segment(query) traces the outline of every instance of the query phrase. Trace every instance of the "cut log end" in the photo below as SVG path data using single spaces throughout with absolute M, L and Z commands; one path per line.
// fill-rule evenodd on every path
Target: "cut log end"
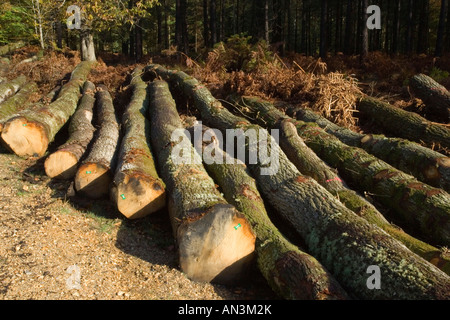
M 161 182 L 149 176 L 135 173 L 133 174 L 123 174 L 120 176 L 119 181 L 116 181 L 111 189 L 111 195 L 112 199 L 117 205 L 118 210 L 126 217 L 129 219 L 136 219 L 144 217 L 161 209 L 165 206 L 165 189 Z
M 73 153 L 63 150 L 59 150 L 50 155 L 46 160 L 44 164 L 46 175 L 51 178 L 62 179 L 70 179 L 74 177 L 77 171 L 77 167 L 78 161 L 77 157 Z
M 2 139 L 6 146 L 18 156 L 32 156 L 39 157 L 43 156 L 47 149 L 49 142 L 44 127 L 37 123 L 31 122 L 22 117 L 17 117 L 5 123 L 1 135 Z
M 109 190 L 110 184 L 112 180 L 111 173 L 109 168 L 100 164 L 94 163 L 84 163 L 78 170 L 75 177 L 75 189 L 78 193 L 82 195 L 90 198 L 95 199 L 101 198 L 109 194 Z
M 368 143 L 368 142 L 372 141 L 373 137 L 373 135 L 371 134 L 367 134 L 369 135 L 365 135 L 361 140 L 361 143 L 364 144 Z
M 186 222 L 178 228 L 179 250 L 181 269 L 187 274 L 189 278 L 195 281 L 222 283 L 220 284 L 232 283 L 243 276 L 248 269 L 248 266 L 254 257 L 255 241 L 255 237 L 247 220 L 232 206 L 228 204 L 217 204 L 207 210 L 207 213 L 201 218 L 193 222 Z

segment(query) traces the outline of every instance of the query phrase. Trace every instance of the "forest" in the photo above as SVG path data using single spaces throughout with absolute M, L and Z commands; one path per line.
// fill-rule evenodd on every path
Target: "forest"
M 99 236 L 94 254 L 83 252 L 77 256 L 92 257 L 89 263 L 52 246 L 54 261 L 24 243 L 46 241 L 25 231 L 41 226 L 40 232 L 51 232 L 56 242 L 73 233 L 85 241 L 81 227 L 68 219 L 92 219 L 109 225 L 107 239 L 117 242 L 107 247 L 125 260 L 145 256 L 146 267 L 113 269 L 129 282 L 129 292 L 116 294 L 122 298 L 159 299 L 200 297 L 197 292 L 172 288 L 182 282 L 165 279 L 163 287 L 171 294 L 158 297 L 149 294 L 162 285 L 157 281 L 140 290 L 136 276 L 148 272 L 146 279 L 161 277 L 157 260 L 135 252 L 136 241 L 154 249 L 164 243 L 161 254 L 174 259 L 162 264 L 193 284 L 204 284 L 241 294 L 237 299 L 268 298 L 291 300 L 399 300 L 450 300 L 450 1 L 444 0 L 94 0 L 11 0 L 0 3 L 0 178 L 0 234 L 23 237 L 0 261 L 6 271 L 0 275 L 0 298 L 9 299 L 49 297 L 31 281 L 29 286 L 17 281 L 16 268 L 35 268 L 28 275 L 50 269 L 62 279 L 60 264 L 78 263 L 91 272 L 66 290 L 54 289 L 49 278 L 46 289 L 62 299 L 94 296 L 92 283 L 102 283 L 103 278 L 89 278 L 103 268 L 93 257 L 106 255 Z M 44 208 L 48 208 L 47 218 L 31 223 L 24 222 Z M 9 246 L 9 236 L 0 237 L 0 250 Z M 108 290 L 95 298 L 117 297 Z M 54 202 L 60 204 L 59 211 L 51 208 Z

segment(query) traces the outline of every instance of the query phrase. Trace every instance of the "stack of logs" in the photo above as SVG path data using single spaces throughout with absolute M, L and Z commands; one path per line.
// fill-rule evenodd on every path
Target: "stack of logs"
M 45 172 L 51 179 L 72 179 L 78 195 L 94 199 L 108 197 L 127 219 L 139 219 L 167 207 L 178 248 L 180 268 L 191 280 L 221 283 L 232 283 L 248 275 L 251 263 L 255 263 L 273 290 L 283 299 L 450 299 L 450 258 L 441 247 L 450 245 L 450 160 L 444 155 L 411 141 L 417 140 L 448 147 L 449 131 L 444 127 L 413 115 L 407 117 L 387 104 L 369 97 L 362 97 L 358 107 L 361 113 L 372 114 L 375 122 L 382 111 L 390 115 L 382 117 L 387 128 L 403 128 L 401 138 L 391 138 L 381 135 L 364 135 L 339 127 L 309 110 L 287 107 L 285 113 L 271 103 L 254 97 L 231 95 L 228 99 L 246 118 L 233 114 L 215 98 L 206 87 L 185 73 L 154 65 L 134 69 L 129 86 L 132 96 L 122 115 L 118 115 L 108 88 L 86 80 L 93 63 L 83 62 L 74 69 L 70 81 L 50 95 L 50 103 L 26 104 L 27 98 L 37 87 L 20 77 L 0 87 L 0 108 L 1 140 L 8 149 L 20 156 L 46 157 Z M 228 129 L 253 130 L 268 149 L 261 150 L 263 144 L 250 143 L 248 136 L 241 141 L 246 154 L 261 154 L 265 151 L 276 156 L 276 169 L 267 174 L 268 164 L 266 159 L 226 161 L 231 155 L 226 152 L 217 135 L 225 137 Z M 180 118 L 173 95 L 192 103 L 205 126 L 190 126 Z M 295 231 L 301 243 L 289 241 L 271 220 L 269 214 L 276 214 Z M 49 145 L 67 121 L 69 137 L 55 152 L 46 155 Z M 369 270 L 375 266 L 380 271 L 381 288 L 371 287 Z M 441 98 L 432 97 L 431 104 L 440 99 L 439 110 L 445 115 L 446 94 L 440 88 Z M 280 133 L 278 142 L 267 132 L 276 128 Z M 202 141 L 190 140 L 200 130 Z M 390 223 L 391 218 L 405 230 Z

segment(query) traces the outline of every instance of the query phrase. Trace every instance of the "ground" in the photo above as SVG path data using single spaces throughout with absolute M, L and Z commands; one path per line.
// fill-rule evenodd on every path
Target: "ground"
M 96 202 L 73 198 L 69 201 L 66 193 L 69 188 L 69 182 L 52 181 L 45 175 L 42 159 L 22 159 L 0 148 L 0 300 L 24 300 L 29 299 L 46 300 L 91 299 L 108 300 L 176 300 L 181 299 L 192 300 L 272 299 L 276 298 L 256 270 L 251 282 L 229 286 L 192 282 L 178 268 L 177 254 L 166 210 L 143 219 L 130 221 L 120 215 L 107 199 Z

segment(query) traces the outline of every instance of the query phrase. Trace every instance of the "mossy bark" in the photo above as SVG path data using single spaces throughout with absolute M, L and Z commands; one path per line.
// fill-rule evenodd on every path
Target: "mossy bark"
M 149 214 L 159 210 L 165 206 L 165 186 L 163 181 L 159 177 L 156 168 L 150 144 L 150 123 L 146 116 L 149 108 L 149 98 L 147 88 L 147 84 L 141 79 L 142 68 L 136 68 L 132 74 L 131 87 L 133 91 L 131 99 L 122 116 L 122 127 L 125 133 L 121 143 L 118 158 L 118 162 L 111 190 L 111 197 L 120 212 L 128 218 L 133 219 L 141 218 Z
M 267 163 L 247 164 L 260 187 L 261 193 L 298 233 L 304 240 L 308 250 L 325 266 L 349 293 L 363 299 L 450 299 L 450 279 L 448 275 L 410 251 L 402 244 L 376 226 L 371 224 L 342 205 L 338 200 L 311 178 L 302 175 L 275 143 L 270 143 L 268 153 L 274 152 L 278 154 L 279 165 L 275 174 L 262 175 L 261 170 Z M 195 79 L 182 72 L 169 70 L 157 65 L 149 65 L 148 71 L 170 81 L 174 88 L 184 93 L 193 101 L 196 108 L 200 111 L 202 120 L 211 127 L 219 129 L 223 132 L 227 129 L 236 128 L 261 130 L 260 126 L 253 126 L 245 119 L 232 114 L 217 101 L 206 88 Z M 369 290 L 367 284 L 368 277 L 367 272 L 368 266 L 377 265 L 381 269 L 382 285 L 381 290 Z
M 404 139 L 387 137 L 383 135 L 361 134 L 335 124 L 310 110 L 283 106 L 288 109 L 285 113 L 297 119 L 306 122 L 313 122 L 320 126 L 324 131 L 335 136 L 344 143 L 348 145 L 360 148 L 406 173 L 412 175 L 420 181 L 435 187 L 450 191 L 450 158 L 446 157 L 440 153 L 425 147 L 417 143 Z M 237 101 L 245 107 L 247 102 L 253 105 L 266 102 L 256 97 L 247 97 L 229 96 L 232 101 Z
M 226 200 L 244 214 L 256 235 L 256 243 L 255 243 L 258 267 L 272 289 L 283 298 L 297 300 L 332 300 L 348 298 L 346 293 L 321 263 L 285 238 L 271 221 L 266 210 L 265 206 L 254 179 L 251 175 L 246 165 L 236 159 L 232 159 L 235 164 L 227 164 L 227 154 L 221 149 L 217 142 L 217 138 L 207 126 L 188 128 L 192 138 L 196 136 L 194 130 L 201 130 L 209 135 L 210 141 L 194 141 L 196 149 L 203 153 L 203 163 L 208 172 L 219 186 L 224 194 Z M 211 148 L 214 143 L 214 156 L 207 150 Z
M 2 139 L 6 143 L 7 147 L 20 156 L 43 156 L 48 148 L 49 143 L 53 141 L 56 135 L 73 114 L 76 110 L 80 96 L 81 89 L 90 71 L 93 64 L 89 62 L 81 62 L 74 70 L 68 83 L 63 86 L 59 92 L 56 100 L 47 106 L 43 106 L 39 109 L 25 110 L 6 122 L 2 131 Z
M 150 94 L 150 113 L 152 146 L 158 156 L 158 163 L 161 176 L 166 184 L 169 213 L 175 237 L 177 241 L 181 269 L 191 279 L 198 281 L 226 283 L 232 282 L 242 277 L 248 269 L 248 265 L 254 256 L 255 242 L 255 236 L 248 221 L 243 214 L 225 200 L 203 166 L 202 161 L 189 140 L 184 134 L 183 127 L 167 83 L 162 81 L 155 81 L 149 86 Z M 188 157 L 183 161 L 183 157 Z
M 115 168 L 117 159 L 117 153 L 120 136 L 119 125 L 112 99 L 107 87 L 103 85 L 98 85 L 96 95 L 96 106 L 97 122 L 99 126 L 93 138 L 92 146 L 89 150 L 86 157 L 82 162 L 76 173 L 74 186 L 76 191 L 80 194 L 94 199 L 103 197 L 109 195 L 110 186 Z
M 27 78 L 23 75 L 21 75 L 16 78 L 10 81 L 5 81 L 4 83 L 0 84 L 0 103 L 4 102 L 7 99 L 12 96 L 27 82 Z
M 430 146 L 437 144 L 445 148 L 450 148 L 450 130 L 443 126 L 431 122 L 415 113 L 406 111 L 395 107 L 387 103 L 377 99 L 369 97 L 363 97 L 357 105 L 357 108 L 362 116 L 371 120 L 378 126 L 388 132 L 399 137 L 418 142 L 423 142 Z
M 95 102 L 95 86 L 91 81 L 86 81 L 83 87 L 83 95 L 76 111 L 70 120 L 69 129 L 69 136 L 68 140 L 46 159 L 44 166 L 47 175 L 52 178 L 65 179 L 70 179 L 74 177 L 79 163 L 94 135 L 95 128 L 92 124 L 93 116 L 93 110 Z
M 270 103 L 258 98 L 243 97 L 233 101 L 241 104 L 241 109 L 246 111 L 250 115 L 256 118 L 259 123 L 271 127 L 280 128 L 281 132 L 280 136 L 280 145 L 290 159 L 302 173 L 312 177 L 330 192 L 334 195 L 347 207 L 370 222 L 378 226 L 395 238 L 399 240 L 404 244 L 412 251 L 437 266 L 448 274 L 450 274 L 450 258 L 442 251 L 432 246 L 409 235 L 398 228 L 390 224 L 374 206 L 346 186 L 335 170 L 331 168 L 318 157 L 312 150 L 308 148 L 304 141 L 298 134 L 296 125 L 299 123 L 293 119 L 289 118 Z
M 3 128 L 3 123 L 7 121 L 11 117 L 18 112 L 28 107 L 29 106 L 29 102 L 31 95 L 37 91 L 37 84 L 33 81 L 34 82 L 29 82 L 24 85 L 15 95 L 0 104 L 0 133 Z
M 444 120 L 447 124 L 450 120 L 450 94 L 446 88 L 427 75 L 422 74 L 418 74 L 411 78 L 409 83 L 415 95 L 426 103 L 426 111 L 428 114 L 432 114 L 433 118 L 437 116 Z

